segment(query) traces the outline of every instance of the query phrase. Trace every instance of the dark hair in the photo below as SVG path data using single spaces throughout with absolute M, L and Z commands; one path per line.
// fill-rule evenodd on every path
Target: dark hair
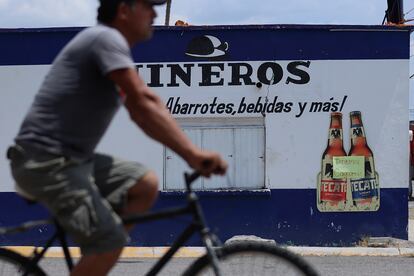
M 129 5 L 135 4 L 136 0 L 98 0 L 100 1 L 100 5 L 98 9 L 97 15 L 97 19 L 99 22 L 106 23 L 110 23 L 115 19 L 117 12 L 119 4 L 123 2 Z

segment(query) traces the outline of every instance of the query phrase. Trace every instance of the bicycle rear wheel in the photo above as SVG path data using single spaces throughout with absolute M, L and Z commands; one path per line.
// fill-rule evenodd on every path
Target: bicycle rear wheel
M 294 276 L 298 275 L 315 276 L 319 274 L 302 258 L 285 249 L 273 245 L 254 242 L 240 242 L 235 244 L 222 246 L 224 247 L 215 250 L 219 261 L 219 267 L 222 275 L 242 276 L 247 275 L 254 276 L 279 275 Z M 183 275 L 215 275 L 213 269 L 212 264 L 206 254 L 195 261 L 187 270 Z
M 5 276 L 25 275 L 38 276 L 44 276 L 46 275 L 40 267 L 36 264 L 32 264 L 30 259 L 19 254 L 15 252 L 4 248 L 0 248 L 0 275 Z

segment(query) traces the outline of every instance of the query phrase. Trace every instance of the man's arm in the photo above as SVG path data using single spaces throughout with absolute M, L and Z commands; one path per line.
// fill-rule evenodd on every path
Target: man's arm
M 133 68 L 111 71 L 108 76 L 112 80 L 123 90 L 126 95 L 125 105 L 129 112 L 131 119 L 139 125 L 147 135 L 170 148 L 182 157 L 193 168 L 201 172 L 203 176 L 208 176 L 213 172 L 222 174 L 226 171 L 227 165 L 225 161 L 217 153 L 201 150 L 191 142 L 178 125 L 161 100 L 142 80 Z M 206 160 L 209 165 L 204 165 Z

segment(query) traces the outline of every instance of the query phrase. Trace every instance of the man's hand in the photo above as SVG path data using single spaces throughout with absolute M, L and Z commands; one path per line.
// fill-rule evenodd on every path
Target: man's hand
M 225 174 L 228 166 L 227 162 L 223 159 L 221 157 L 218 153 L 209 151 L 204 151 L 197 149 L 194 153 L 190 155 L 187 159 L 188 164 L 194 169 L 198 171 L 202 175 L 206 177 L 210 177 L 212 173 L 213 174 L 217 174 L 221 175 Z

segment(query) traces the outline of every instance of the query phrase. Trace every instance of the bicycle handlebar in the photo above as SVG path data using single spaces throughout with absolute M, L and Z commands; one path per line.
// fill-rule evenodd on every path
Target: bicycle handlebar
M 190 189 L 191 184 L 202 175 L 199 173 L 201 172 L 195 171 L 191 173 L 186 172 L 184 175 L 185 175 L 185 180 L 187 188 L 188 189 Z
M 193 182 L 201 176 L 201 173 L 198 171 L 194 171 L 191 173 L 186 172 L 184 173 L 185 177 L 186 185 L 188 190 L 190 190 L 192 182 Z M 210 166 L 211 162 L 211 160 L 207 160 L 209 159 L 205 160 L 204 159 L 203 163 L 202 163 L 204 167 L 206 167 Z
M 191 173 L 186 172 L 184 173 L 185 177 L 186 185 L 188 190 L 190 190 L 191 186 L 192 183 L 201 176 L 201 173 L 198 171 L 194 171 Z M 207 168 L 208 167 L 211 165 L 211 160 L 204 160 L 203 162 L 203 166 Z M 220 168 L 217 168 L 216 171 L 219 172 L 220 170 Z

